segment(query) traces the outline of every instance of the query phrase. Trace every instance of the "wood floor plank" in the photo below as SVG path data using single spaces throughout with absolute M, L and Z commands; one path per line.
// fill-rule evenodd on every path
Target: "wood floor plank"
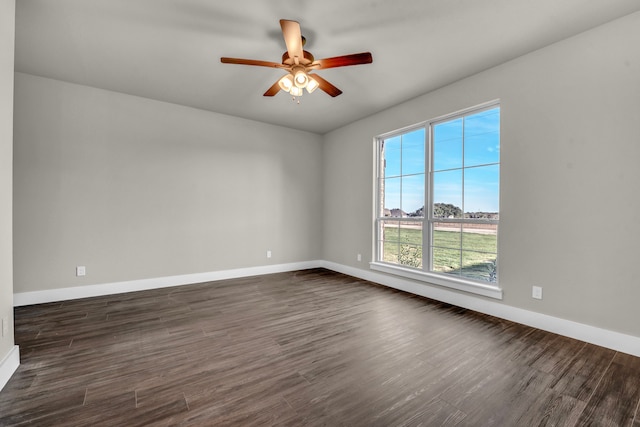
M 585 426 L 629 426 L 633 424 L 640 397 L 640 389 L 638 382 L 640 375 L 640 358 L 617 352 L 593 395 L 589 400 L 585 410 L 580 417 L 579 424 Z
M 29 425 L 50 426 L 176 426 L 220 425 L 341 426 L 552 426 L 615 425 L 640 427 L 637 411 L 640 400 L 640 359 L 620 353 L 447 304 L 412 295 L 324 269 L 307 270 L 15 308 L 15 339 L 21 350 L 21 365 L 0 395 L 0 426 Z
M 585 402 L 592 396 L 596 388 L 617 352 L 612 350 L 585 343 L 579 352 L 573 358 L 565 357 L 561 359 L 565 364 L 563 368 L 555 373 L 556 380 L 551 384 L 551 388 L 556 392 Z

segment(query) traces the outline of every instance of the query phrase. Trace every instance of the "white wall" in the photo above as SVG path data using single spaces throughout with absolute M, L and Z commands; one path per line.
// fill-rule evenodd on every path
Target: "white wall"
M 15 149 L 14 272 L 16 293 L 287 263 L 318 259 L 321 254 L 322 225 L 321 214 L 322 199 L 321 136 L 242 119 L 20 73 L 15 74 Z M 86 265 L 87 276 L 75 277 L 76 265 Z M 267 248 L 274 256 L 266 259 Z
M 0 333 L 0 390 L 3 385 L 2 362 L 14 347 L 13 328 L 13 282 L 12 251 L 12 188 L 13 124 L 14 60 L 15 20 L 15 0 L 2 0 L 0 4 L 0 319 L 5 319 L 9 324 L 8 333 L 4 336 Z
M 500 99 L 502 109 L 500 262 L 499 277 L 504 293 L 503 304 L 640 337 L 640 325 L 637 308 L 640 294 L 637 270 L 640 236 L 640 128 L 638 122 L 640 118 L 640 13 L 635 13 L 400 105 L 337 130 L 325 136 L 324 155 L 325 209 L 324 260 L 366 271 L 372 251 L 373 161 L 373 138 L 377 135 L 495 99 Z M 540 301 L 530 298 L 533 284 L 544 286 L 544 299 Z M 356 261 L 356 253 L 367 254 L 361 263 Z

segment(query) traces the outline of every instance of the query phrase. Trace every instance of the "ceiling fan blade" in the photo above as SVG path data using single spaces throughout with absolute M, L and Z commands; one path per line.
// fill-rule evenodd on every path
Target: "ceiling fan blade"
M 276 95 L 280 89 L 279 82 L 279 80 L 278 80 L 262 95 L 266 97 L 271 97 Z
M 303 53 L 302 37 L 299 23 L 295 21 L 281 19 L 280 22 L 285 43 L 286 44 L 289 57 L 295 60 L 296 57 L 300 59 L 304 58 Z
M 320 89 L 327 93 L 332 97 L 336 97 L 342 93 L 342 91 L 326 80 L 316 74 L 309 74 L 309 76 L 313 78 L 318 84 Z
M 365 52 L 361 53 L 347 55 L 322 59 L 314 61 L 315 62 L 310 66 L 317 69 L 323 69 L 340 67 L 364 64 L 372 63 L 373 60 L 370 52 Z
M 285 65 L 273 62 L 267 61 L 256 60 L 235 58 L 221 57 L 220 59 L 222 63 L 233 64 L 247 65 L 267 67 L 274 68 L 285 68 Z

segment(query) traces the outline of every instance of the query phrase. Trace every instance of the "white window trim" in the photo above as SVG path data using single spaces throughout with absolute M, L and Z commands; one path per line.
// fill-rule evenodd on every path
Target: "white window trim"
M 370 269 L 411 279 L 492 298 L 502 300 L 504 295 L 499 284 L 485 283 L 479 281 L 469 280 L 459 277 L 448 276 L 444 274 L 404 267 L 399 265 L 378 261 L 379 244 L 378 240 L 378 210 L 380 205 L 379 196 L 379 169 L 380 165 L 379 156 L 379 145 L 381 140 L 395 135 L 399 135 L 421 127 L 425 128 L 428 140 L 425 155 L 430 151 L 431 139 L 430 127 L 434 124 L 440 122 L 475 111 L 479 111 L 501 105 L 498 99 L 442 116 L 423 122 L 380 135 L 374 138 L 374 169 L 375 173 L 374 180 L 374 229 L 372 253 L 374 261 L 370 262 Z M 425 216 L 423 224 L 428 226 L 429 222 Z M 425 203 L 431 196 L 431 190 L 429 190 L 429 198 L 425 198 Z
M 398 265 L 379 262 L 374 261 L 370 263 L 370 269 L 385 273 L 396 275 L 411 279 L 475 294 L 502 300 L 503 296 L 502 289 L 498 286 L 459 278 L 447 277 L 441 274 L 407 268 Z

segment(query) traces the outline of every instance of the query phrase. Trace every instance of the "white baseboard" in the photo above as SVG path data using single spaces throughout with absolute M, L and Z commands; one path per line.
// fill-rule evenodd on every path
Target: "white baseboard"
M 0 363 L 0 389 L 1 391 L 8 382 L 15 371 L 16 371 L 20 364 L 19 347 L 20 346 L 14 345 L 8 353 Z
M 454 292 L 438 286 L 419 283 L 396 276 L 383 274 L 370 270 L 359 269 L 328 261 L 312 261 L 228 270 L 103 284 L 19 293 L 14 294 L 14 306 L 20 306 L 137 291 L 252 276 L 322 267 L 331 270 L 418 295 L 551 332 L 640 357 L 640 337 L 628 335 L 511 306 L 469 294 Z
M 322 261 L 308 261 L 303 262 L 253 267 L 219 271 L 136 280 L 56 289 L 37 291 L 14 293 L 14 307 L 68 300 L 154 289 L 229 279 L 308 269 L 321 267 Z
M 633 336 L 604 329 L 519 308 L 467 294 L 458 293 L 436 286 L 414 282 L 400 277 L 382 274 L 369 270 L 359 269 L 331 262 L 323 261 L 322 267 L 338 272 L 411 293 L 515 322 L 576 339 L 625 353 L 640 357 L 640 337 Z

